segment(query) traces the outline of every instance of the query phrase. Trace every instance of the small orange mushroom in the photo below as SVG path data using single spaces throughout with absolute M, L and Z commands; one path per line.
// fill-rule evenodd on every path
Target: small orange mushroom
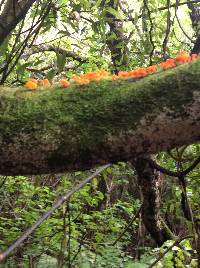
M 28 80 L 25 85 L 26 88 L 32 90 L 36 90 L 37 88 L 37 83 L 33 82 L 35 81 Z
M 130 77 L 131 76 L 130 72 L 126 71 L 119 71 L 118 76 L 121 78 L 126 79 Z
M 70 86 L 70 82 L 66 79 L 62 79 L 60 80 L 59 81 L 59 82 L 61 86 L 62 87 L 66 88 Z
M 73 80 L 78 84 L 81 85 L 85 85 L 90 83 L 90 80 L 87 79 L 83 77 L 79 76 L 73 76 L 72 79 Z
M 146 69 L 147 68 L 138 68 L 134 70 L 133 70 L 130 72 L 131 76 L 131 77 L 136 78 L 140 78 L 144 77 L 148 75 L 148 73 Z
M 176 66 L 175 59 L 169 58 L 171 59 L 167 59 L 165 62 L 161 62 L 160 65 L 164 70 L 171 68 L 177 67 Z
M 191 58 L 188 52 L 184 51 L 180 52 L 175 58 L 175 61 L 181 64 L 187 63 L 187 62 L 191 61 Z
M 112 75 L 112 80 L 116 80 L 119 79 L 119 76 L 115 74 Z
M 51 85 L 51 84 L 48 79 L 44 79 L 39 81 L 39 85 L 45 87 L 50 87 Z
M 148 66 L 146 69 L 147 73 L 150 74 L 155 73 L 157 70 L 157 66 L 155 65 L 151 65 L 153 66 Z

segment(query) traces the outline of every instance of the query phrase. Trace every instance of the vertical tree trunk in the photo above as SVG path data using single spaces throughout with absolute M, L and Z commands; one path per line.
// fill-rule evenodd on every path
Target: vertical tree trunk
M 123 26 L 123 22 L 112 13 L 108 11 L 107 13 L 106 11 L 106 19 L 110 29 L 106 36 L 106 42 L 110 51 L 111 55 L 112 62 L 114 67 L 114 71 L 116 74 L 121 70 L 128 67 L 128 50 L 126 42 L 126 36 L 123 31 L 124 30 Z M 117 1 L 111 0 L 113 1 L 109 1 L 109 7 L 118 12 L 119 8 L 119 1 Z
M 142 213 L 142 219 L 145 226 L 148 231 L 159 246 L 160 246 L 167 240 L 172 239 L 173 235 L 167 226 L 164 222 L 160 215 L 160 202 L 161 204 L 160 196 L 160 192 L 161 180 L 160 173 L 152 168 L 147 160 L 143 158 L 138 158 L 133 164 L 136 170 L 138 177 L 138 184 L 140 188 L 142 195 L 142 201 L 143 205 L 141 213 Z
M 188 3 L 188 7 L 190 10 L 190 16 L 192 24 L 193 29 L 195 33 L 196 39 L 193 49 L 192 48 L 192 53 L 194 53 L 199 54 L 200 52 L 200 5 L 199 3 L 195 4 L 191 3 Z

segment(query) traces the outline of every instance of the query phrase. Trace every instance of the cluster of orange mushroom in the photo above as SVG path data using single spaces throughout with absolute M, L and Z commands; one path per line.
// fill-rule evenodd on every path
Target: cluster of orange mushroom
M 37 80 L 33 78 L 29 78 L 25 85 L 26 88 L 32 90 L 33 90 L 37 89 L 38 85 L 42 87 L 50 87 L 51 85 L 51 84 L 48 79 L 45 79 L 37 81 Z
M 159 67 L 164 70 L 171 68 L 173 68 L 180 64 L 184 64 L 197 59 L 199 55 L 195 54 L 190 55 L 187 51 L 182 51 L 174 58 L 167 59 L 166 61 L 162 62 L 158 65 L 155 65 L 149 66 L 145 68 L 137 68 L 133 70 L 129 71 L 121 71 L 117 74 L 119 75 L 113 74 L 113 75 L 108 72 L 104 70 L 98 70 L 93 72 L 89 72 L 84 74 L 76 75 L 72 76 L 72 77 L 69 83 L 68 79 L 63 79 L 59 80 L 59 83 L 60 87 L 66 88 L 70 87 L 71 83 L 73 83 L 73 82 L 78 85 L 86 85 L 90 83 L 92 81 L 98 81 L 105 78 L 114 80 L 121 79 L 138 78 L 142 78 L 150 74 L 156 73 L 159 69 Z M 37 81 L 36 79 L 30 78 L 29 78 L 25 85 L 26 88 L 30 90 L 35 90 L 38 86 L 43 87 L 49 87 L 52 85 L 51 84 L 48 79 L 45 79 Z

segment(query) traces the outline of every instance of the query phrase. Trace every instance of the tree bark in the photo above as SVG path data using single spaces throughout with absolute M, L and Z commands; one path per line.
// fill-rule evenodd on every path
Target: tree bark
M 161 198 L 160 200 L 161 182 L 160 172 L 155 170 L 146 159 L 142 158 L 138 158 L 135 162 L 132 162 L 132 164 L 135 168 L 138 176 L 138 183 L 142 196 L 142 209 L 141 213 L 142 217 L 142 221 L 145 226 L 147 230 L 158 245 L 160 246 L 166 241 L 172 239 L 175 237 L 165 223 L 160 214 Z
M 192 24 L 192 26 L 196 36 L 196 40 L 192 50 L 192 54 L 193 53 L 199 54 L 200 52 L 200 4 L 198 3 L 189 3 L 187 4 L 190 11 L 190 16 Z
M 128 53 L 127 40 L 126 36 L 124 32 L 123 21 L 118 18 L 112 13 L 108 11 L 107 11 L 105 15 L 107 23 L 108 23 L 110 29 L 106 35 L 106 42 L 111 54 L 111 59 L 113 64 L 114 70 L 116 74 L 121 70 L 125 68 L 127 68 L 129 60 Z M 111 8 L 117 12 L 115 13 L 119 12 L 119 1 L 110 0 L 107 7 Z
M 95 165 L 127 160 L 146 154 L 150 154 L 199 141 L 200 137 L 200 61 L 199 60 L 144 78 L 139 81 L 127 80 L 107 81 L 109 80 L 91 82 L 89 85 L 80 87 L 75 86 L 70 89 L 62 89 L 56 88 L 32 91 L 16 88 L 18 89 L 0 87 L 0 174 L 8 175 L 57 173 L 67 171 L 89 169 Z
M 0 46 L 2 45 L 5 39 L 14 29 L 20 21 L 24 18 L 31 7 L 36 0 L 20 0 L 22 1 L 14 0 L 7 0 L 4 6 L 4 8 L 0 16 Z

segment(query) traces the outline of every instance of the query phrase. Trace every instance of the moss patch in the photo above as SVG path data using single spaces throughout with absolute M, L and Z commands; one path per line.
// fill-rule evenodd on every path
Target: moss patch
M 148 127 L 157 115 L 163 112 L 173 119 L 180 116 L 184 117 L 185 106 L 193 102 L 193 91 L 200 91 L 200 60 L 198 60 L 161 73 L 151 75 L 138 81 L 127 80 L 107 81 L 109 80 L 93 82 L 86 86 L 76 86 L 68 89 L 56 88 L 33 91 L 29 91 L 22 88 L 0 88 L 0 145 L 8 143 L 12 146 L 16 145 L 15 150 L 20 152 L 28 148 L 32 152 L 34 147 L 35 151 L 39 150 L 45 155 L 46 151 L 50 151 L 50 162 L 55 162 L 56 157 L 60 159 L 65 159 L 70 156 L 70 161 L 74 163 L 78 162 L 78 158 L 83 158 L 85 162 L 93 160 L 87 160 L 87 154 L 89 155 L 94 148 L 106 150 L 103 145 L 109 136 L 119 136 L 123 133 L 134 132 L 141 124 L 141 120 L 145 119 Z M 1 156 L 5 153 L 2 151 Z

